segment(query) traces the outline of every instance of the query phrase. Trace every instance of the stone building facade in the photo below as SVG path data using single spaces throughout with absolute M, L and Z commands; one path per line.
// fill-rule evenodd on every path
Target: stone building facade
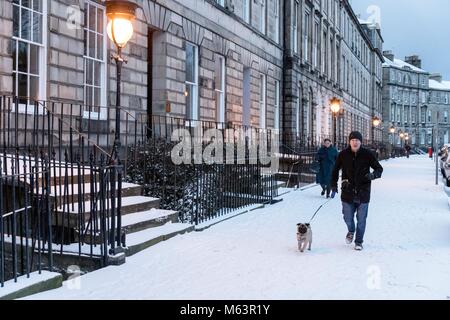
M 134 23 L 134 34 L 122 53 L 127 60 L 122 72 L 121 103 L 133 116 L 142 113 L 209 121 L 228 122 L 258 127 L 279 128 L 281 104 L 283 50 L 281 39 L 283 25 L 280 14 L 283 10 L 283 3 L 279 0 L 250 1 L 140 0 Z M 116 66 L 108 57 L 116 50 L 107 37 L 105 7 L 104 1 L 83 0 L 10 0 L 0 3 L 1 42 L 0 71 L 1 93 L 29 96 L 35 99 L 68 101 L 85 105 L 88 112 L 100 111 L 102 119 L 107 111 L 113 116 L 113 108 L 107 108 L 115 105 Z
M 133 117 L 164 116 L 278 129 L 304 141 L 318 141 L 324 136 L 331 136 L 334 129 L 328 101 L 334 96 L 343 100 L 342 112 L 338 118 L 338 136 L 342 142 L 351 130 L 361 130 L 366 138 L 378 140 L 382 136 L 372 129 L 372 117 L 381 115 L 381 87 L 382 39 L 378 25 L 358 20 L 347 0 L 135 0 L 139 7 L 136 13 L 133 36 L 122 52 L 128 62 L 122 67 L 121 104 Z M 83 106 L 86 114 L 95 114 L 98 119 L 113 119 L 116 93 L 116 67 L 109 57 L 116 50 L 107 36 L 106 27 L 105 2 L 98 0 L 8 0 L 0 2 L 0 93 L 31 97 L 35 99 L 72 102 Z M 114 130 L 114 121 L 110 121 L 109 130 Z
M 381 36 L 379 25 L 358 19 L 348 1 L 291 0 L 287 2 L 292 10 L 285 10 L 286 25 L 290 25 L 285 34 L 286 49 L 285 60 L 285 80 L 284 131 L 305 142 L 321 140 L 324 136 L 332 137 L 334 132 L 333 117 L 330 107 L 330 100 L 335 96 L 342 101 L 341 111 L 337 119 L 337 140 L 345 144 L 349 132 L 356 129 L 362 132 L 368 143 L 381 141 L 381 132 L 372 130 L 372 120 L 375 115 L 381 118 L 381 100 L 382 48 L 383 40 Z
M 426 147 L 435 144 L 435 135 L 438 129 L 438 144 L 448 143 L 450 126 L 448 117 L 450 110 L 450 81 L 443 81 L 440 74 L 432 74 L 422 69 L 421 58 L 415 55 L 407 57 L 403 60 L 396 58 L 392 51 L 384 51 L 385 61 L 383 68 L 383 104 L 384 132 L 385 140 L 398 146 L 403 145 L 407 142 L 399 137 L 399 130 L 409 135 L 408 143 L 413 146 L 420 147 Z M 390 134 L 388 129 L 393 126 L 396 130 L 395 134 Z M 435 128 L 438 123 L 440 128 Z

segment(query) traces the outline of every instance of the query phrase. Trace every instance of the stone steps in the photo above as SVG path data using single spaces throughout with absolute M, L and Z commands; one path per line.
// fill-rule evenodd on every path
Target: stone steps
M 173 223 L 169 222 L 161 226 L 148 229 L 142 231 L 129 234 L 126 239 L 126 243 L 127 247 L 125 251 L 126 256 L 131 256 L 143 250 L 160 242 L 171 238 L 179 234 L 183 234 L 194 230 L 194 226 L 190 224 L 182 223 Z
M 99 191 L 99 174 L 95 167 L 90 169 L 78 169 L 78 166 L 58 162 L 49 164 L 51 170 L 50 191 L 51 205 L 53 209 L 52 225 L 56 228 L 55 232 L 62 232 L 74 242 L 64 244 L 64 253 L 61 257 L 61 263 L 72 261 L 71 257 L 78 254 L 80 235 L 79 231 L 82 224 L 83 233 L 81 246 L 83 254 L 89 254 L 92 249 L 99 255 L 101 237 L 100 231 L 100 201 L 95 201 Z M 131 256 L 153 245 L 177 235 L 194 230 L 194 225 L 178 222 L 178 212 L 160 209 L 160 199 L 146 196 L 142 196 L 143 189 L 140 185 L 122 182 L 122 195 L 120 207 L 121 213 L 121 234 L 125 235 L 125 248 L 118 248 L 117 254 L 111 256 L 111 261 L 107 264 L 119 264 L 125 262 L 125 256 Z M 118 203 L 117 198 L 111 199 L 112 194 L 109 188 L 104 203 L 104 211 L 109 216 L 108 223 L 110 228 L 111 224 L 112 203 L 116 211 Z M 34 162 L 34 158 L 27 158 L 13 163 L 12 158 L 6 161 L 9 167 L 16 165 L 18 172 L 27 172 L 25 165 L 30 160 Z M 31 188 L 35 188 L 35 195 L 47 192 L 42 189 L 46 177 L 41 173 L 34 176 L 37 180 Z M 24 175 L 19 179 L 24 183 L 30 185 L 30 175 Z M 113 221 L 117 228 L 117 215 Z M 91 225 L 94 221 L 96 228 Z M 112 184 L 108 182 L 108 189 Z M 93 248 L 91 244 L 97 244 Z M 125 254 L 119 252 L 124 250 Z M 116 262 L 114 256 L 118 257 Z
M 152 208 L 150 210 L 132 213 L 122 216 L 121 225 L 121 229 L 127 235 L 163 225 L 169 222 L 174 223 L 178 222 L 178 212 L 176 211 L 167 210 Z M 86 222 L 85 225 L 86 230 L 82 239 L 84 243 L 93 243 L 100 244 L 102 238 L 100 233 L 95 234 L 91 233 L 90 229 L 92 225 L 90 222 Z M 114 221 L 116 228 L 118 224 L 117 217 Z M 100 226 L 100 220 L 98 220 L 96 225 Z M 79 235 L 77 233 L 77 241 Z
M 91 207 L 91 201 L 87 201 L 80 203 L 67 204 L 57 207 L 54 213 L 53 220 L 54 225 L 63 226 L 73 228 L 78 228 L 80 221 L 84 223 L 91 219 L 91 215 L 99 215 L 101 206 L 100 202 L 95 202 L 97 209 Z M 127 197 L 122 197 L 121 206 L 121 212 L 122 216 L 133 213 L 149 210 L 153 208 L 159 208 L 160 200 L 157 198 L 142 196 L 131 196 Z M 112 212 L 112 206 L 113 202 L 110 197 L 105 203 L 105 210 L 108 214 Z M 117 199 L 114 199 L 115 208 L 117 211 Z M 94 209 L 92 213 L 90 209 Z M 97 216 L 92 218 L 97 219 Z
M 91 200 L 99 191 L 99 183 L 94 184 L 88 183 L 82 184 L 69 184 L 66 186 L 60 185 L 56 185 L 52 186 L 50 190 L 52 199 L 57 202 L 59 207 L 63 204 L 79 202 L 79 197 L 80 191 L 83 196 L 83 200 L 87 202 Z M 140 196 L 142 193 L 142 186 L 135 184 L 122 182 L 122 187 L 122 192 L 121 190 L 122 197 L 136 196 Z M 118 185 L 116 182 L 116 191 Z M 107 186 L 110 188 L 110 185 Z

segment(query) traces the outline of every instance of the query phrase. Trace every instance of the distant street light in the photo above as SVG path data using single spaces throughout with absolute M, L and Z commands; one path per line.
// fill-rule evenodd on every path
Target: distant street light
M 373 123 L 372 130 L 372 145 L 374 145 L 375 141 L 375 128 L 379 126 L 381 124 L 381 120 L 378 117 L 374 116 L 372 120 L 372 125 Z
M 373 123 L 374 127 L 378 127 L 381 123 L 381 120 L 377 117 L 375 116 L 373 119 Z
M 401 148 L 403 148 L 403 140 L 405 136 L 405 133 L 401 130 L 399 130 L 399 135 L 401 142 L 400 140 L 401 144 Z
M 330 108 L 333 114 L 334 122 L 333 142 L 336 146 L 337 142 L 337 117 L 341 109 L 341 100 L 335 97 L 333 97 L 330 101 Z
M 394 150 L 394 146 L 395 134 L 396 128 L 392 125 L 389 130 L 389 131 L 391 134 L 391 149 L 392 147 L 391 154 L 391 158 Z

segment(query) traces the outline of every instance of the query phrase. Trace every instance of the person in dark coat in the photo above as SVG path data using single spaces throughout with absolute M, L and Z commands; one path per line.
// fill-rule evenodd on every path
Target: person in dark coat
M 410 152 L 411 150 L 411 146 L 408 144 L 406 144 L 405 149 L 407 158 L 409 158 Z
M 316 182 L 321 185 L 322 189 L 321 195 L 323 196 L 326 191 L 326 197 L 329 198 L 331 190 L 331 186 L 330 184 L 331 178 L 331 174 L 337 158 L 338 154 L 337 150 L 331 143 L 331 139 L 325 139 L 323 146 L 319 150 L 316 156 L 316 159 L 319 163 L 320 167 L 319 171 L 316 176 Z
M 350 146 L 339 154 L 332 175 L 331 183 L 332 191 L 331 197 L 334 198 L 338 190 L 337 185 L 340 170 L 342 170 L 342 184 L 341 189 L 342 193 L 341 197 L 343 208 L 343 216 L 348 228 L 346 239 L 347 244 L 351 244 L 356 230 L 355 250 L 362 250 L 363 239 L 365 231 L 371 190 L 371 181 L 382 177 L 383 168 L 370 150 L 361 147 L 362 141 L 362 134 L 356 131 L 350 134 L 349 138 Z M 356 211 L 357 226 L 355 230 L 354 217 Z M 374 171 L 370 172 L 371 167 Z

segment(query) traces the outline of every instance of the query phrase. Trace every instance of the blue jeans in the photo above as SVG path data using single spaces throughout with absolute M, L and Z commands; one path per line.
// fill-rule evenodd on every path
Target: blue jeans
M 366 221 L 368 213 L 368 203 L 362 203 L 358 204 L 356 203 L 352 203 L 342 202 L 343 208 L 343 212 L 344 220 L 347 225 L 349 233 L 355 233 L 355 227 L 354 216 L 356 211 L 356 216 L 357 220 L 356 233 L 355 244 L 362 244 L 366 226 Z

